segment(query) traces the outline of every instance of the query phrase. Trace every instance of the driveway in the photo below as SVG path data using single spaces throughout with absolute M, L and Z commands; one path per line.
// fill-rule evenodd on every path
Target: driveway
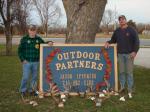
M 150 48 L 140 48 L 138 53 L 137 54 L 136 58 L 135 59 L 135 65 L 139 65 L 147 68 L 150 68 Z
M 50 41 L 49 40 L 53 41 L 57 43 L 64 43 L 65 42 L 65 38 L 42 38 L 46 41 Z M 150 46 L 150 39 L 140 39 L 140 46 Z M 111 38 L 96 38 L 95 43 L 103 43 L 110 39 Z M 19 44 L 20 40 L 20 38 L 13 38 L 12 43 L 15 44 Z M 0 40 L 0 44 L 5 44 L 6 42 L 6 38 L 2 38 L 1 36 Z

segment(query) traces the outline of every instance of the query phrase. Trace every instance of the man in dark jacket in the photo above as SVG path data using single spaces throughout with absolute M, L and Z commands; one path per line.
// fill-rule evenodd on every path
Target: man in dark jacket
M 119 75 L 120 87 L 120 92 L 125 90 L 126 77 L 127 75 L 128 94 L 130 99 L 131 98 L 132 98 L 133 85 L 134 81 L 133 76 L 133 69 L 134 59 L 139 49 L 139 38 L 137 32 L 131 27 L 127 25 L 126 17 L 123 15 L 122 15 L 118 17 L 120 27 L 115 30 L 112 36 L 110 41 L 107 41 L 105 44 L 105 48 L 108 48 L 110 44 L 115 43 L 117 43 L 118 62 L 119 66 Z

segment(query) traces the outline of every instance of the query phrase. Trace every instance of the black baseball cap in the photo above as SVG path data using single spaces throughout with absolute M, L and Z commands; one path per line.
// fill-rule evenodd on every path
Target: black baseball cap
M 119 21 L 121 18 L 122 18 L 126 20 L 126 17 L 124 15 L 120 15 L 118 18 Z
M 33 30 L 33 31 L 37 30 L 37 26 L 32 24 L 30 25 L 29 25 L 28 29 Z

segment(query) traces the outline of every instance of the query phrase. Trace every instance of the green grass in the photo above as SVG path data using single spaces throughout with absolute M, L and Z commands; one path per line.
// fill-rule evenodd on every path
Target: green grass
M 6 55 L 6 46 L 4 45 L 0 45 L 0 56 L 2 56 Z M 12 55 L 17 55 L 17 51 L 18 45 L 13 45 L 12 50 Z
M 150 112 L 150 69 L 148 69 L 136 66 L 134 71 L 135 85 L 135 93 L 133 99 L 129 99 L 128 98 L 126 102 L 121 102 L 118 100 L 120 96 L 113 96 L 109 99 L 108 99 L 103 102 L 101 107 L 95 107 L 93 102 L 90 100 L 83 98 L 77 97 L 70 97 L 65 104 L 65 108 L 58 108 L 55 104 L 51 97 L 43 98 L 45 99 L 40 99 L 36 98 L 36 102 L 37 101 L 39 105 L 35 107 L 32 107 L 32 106 L 28 104 L 24 104 L 21 99 L 18 89 L 20 85 L 20 81 L 22 76 L 21 71 L 22 73 L 22 67 L 20 62 L 17 56 L 0 56 L 0 112 Z M 3 49 L 1 45 L 0 50 Z
M 142 39 L 150 39 L 150 35 L 147 35 L 139 34 L 139 38 Z

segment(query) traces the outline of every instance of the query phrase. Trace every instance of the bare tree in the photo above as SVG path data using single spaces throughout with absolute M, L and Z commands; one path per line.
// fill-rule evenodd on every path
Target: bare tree
M 130 26 L 136 30 L 137 30 L 136 22 L 132 21 L 134 20 L 130 20 L 127 22 L 128 26 Z
M 104 27 L 105 27 L 106 31 L 106 33 L 109 33 L 109 24 L 112 24 L 110 23 L 115 24 L 113 23 L 115 20 L 115 12 L 112 10 L 109 9 L 105 11 L 101 22 Z
M 58 17 L 59 19 L 60 12 L 60 8 L 55 4 L 55 0 L 32 0 L 35 6 L 40 17 L 41 22 L 43 27 L 43 31 L 44 30 L 47 38 L 48 34 L 48 28 L 50 24 L 54 24 L 53 18 L 55 18 L 56 21 Z
M 22 33 L 20 34 L 24 34 L 28 31 L 26 31 L 27 29 L 27 25 L 30 18 L 29 15 L 33 5 L 32 4 L 31 0 L 18 0 L 14 3 L 16 4 L 14 5 L 18 7 L 15 7 L 15 15 L 16 23 L 18 27 L 18 30 Z
M 67 32 L 66 43 L 94 43 L 95 39 L 95 36 L 98 30 L 100 22 L 102 18 L 103 12 L 104 12 L 105 6 L 107 2 L 107 0 L 63 0 L 64 7 L 66 11 L 67 19 Z
M 6 40 L 6 55 L 11 55 L 12 49 L 12 36 L 11 27 L 13 20 L 14 17 L 12 12 L 12 8 L 13 2 L 16 0 L 0 0 L 0 12 L 3 22 L 4 28 L 5 26 L 4 32 L 5 30 Z

